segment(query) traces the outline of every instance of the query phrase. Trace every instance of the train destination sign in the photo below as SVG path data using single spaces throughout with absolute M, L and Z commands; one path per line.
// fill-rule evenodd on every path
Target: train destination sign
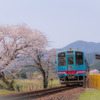
M 96 59 L 100 59 L 100 54 L 96 54 L 95 57 Z

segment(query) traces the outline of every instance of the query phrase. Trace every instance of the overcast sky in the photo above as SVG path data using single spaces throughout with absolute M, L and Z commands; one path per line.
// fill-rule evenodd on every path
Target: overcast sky
M 78 40 L 82 40 L 92 42 L 100 42 L 100 0 L 0 0 L 0 24 L 19 24 L 26 23 L 29 27 L 38 29 L 46 34 L 46 35 L 48 39 L 51 43 L 51 48 L 60 48 L 65 46 L 73 42 Z

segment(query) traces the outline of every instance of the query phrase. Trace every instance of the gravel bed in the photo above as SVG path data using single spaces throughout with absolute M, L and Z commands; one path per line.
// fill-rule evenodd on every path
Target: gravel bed
M 79 87 L 77 88 L 76 88 L 68 90 L 61 92 L 53 94 L 46 96 L 43 97 L 38 99 L 33 99 L 36 100 L 76 100 L 76 99 L 81 93 L 85 91 L 85 88 Z

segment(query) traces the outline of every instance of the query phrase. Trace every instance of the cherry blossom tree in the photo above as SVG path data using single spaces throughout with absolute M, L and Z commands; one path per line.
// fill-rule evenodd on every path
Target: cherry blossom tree
M 89 74 L 99 74 L 99 70 L 95 69 L 94 70 L 90 70 Z
M 1 47 L 0 52 L 0 72 L 2 72 L 11 62 L 12 61 L 16 59 L 19 55 L 23 53 L 23 50 L 27 50 L 32 47 L 33 48 L 43 48 L 47 45 L 47 41 L 45 37 L 42 32 L 41 32 L 37 30 L 33 30 L 28 27 L 24 25 L 14 25 L 10 26 L 6 25 L 4 26 L 0 26 L 0 49 Z
M 32 48 L 38 49 L 42 48 L 41 49 L 47 46 L 48 44 L 48 43 L 44 34 L 38 30 L 31 29 L 26 25 L 10 25 L 12 26 L 6 25 L 1 25 L 0 28 L 0 73 L 1 73 L 0 75 L 3 79 L 4 77 L 4 73 L 3 73 L 6 68 L 8 68 L 9 65 L 15 61 L 16 61 L 16 60 L 19 56 L 23 55 L 23 52 L 28 51 Z
M 47 88 L 48 84 L 48 80 L 49 74 L 51 71 L 51 66 L 55 64 L 55 59 L 56 55 L 55 57 L 56 51 L 52 51 L 51 53 L 51 51 L 47 51 L 44 47 L 44 49 L 37 49 L 31 48 L 33 49 L 29 50 L 29 53 L 28 51 L 26 55 L 30 56 L 27 58 L 29 59 L 24 59 L 27 61 L 24 61 L 28 63 L 26 64 L 30 66 L 32 67 L 32 66 L 40 70 L 41 74 L 43 78 L 43 87 L 46 88 Z M 34 60 L 33 61 L 33 62 L 30 61 Z M 25 52 L 26 54 L 26 51 Z

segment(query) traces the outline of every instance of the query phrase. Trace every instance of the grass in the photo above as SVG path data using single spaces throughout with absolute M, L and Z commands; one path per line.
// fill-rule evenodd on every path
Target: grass
M 17 79 L 19 80 L 15 80 L 15 85 L 14 85 L 16 93 L 18 91 L 17 86 L 19 86 L 20 91 L 28 91 L 32 90 L 41 89 L 43 88 L 43 85 L 42 80 L 35 79 L 33 80 L 23 79 L 25 80 L 21 79 Z M 51 87 L 56 87 L 60 85 L 58 80 L 52 80 L 54 81 L 49 81 L 48 88 Z M 0 90 L 0 94 L 11 93 L 13 93 L 13 91 Z M 0 83 L 0 84 L 6 86 L 1 80 Z
M 15 91 L 10 91 L 2 89 L 0 89 L 0 95 L 3 94 L 15 93 Z
M 43 84 L 42 80 L 36 80 L 38 79 L 31 80 L 25 79 L 27 80 L 15 80 L 16 85 L 18 85 L 23 88 L 23 91 L 28 91 L 29 89 L 29 88 L 34 90 L 35 89 L 39 89 L 43 88 Z M 48 85 L 48 89 L 50 87 L 55 87 L 60 85 L 58 81 L 59 80 L 52 80 L 54 81 L 49 81 Z
M 100 100 L 100 90 L 87 90 L 79 96 L 77 100 Z

